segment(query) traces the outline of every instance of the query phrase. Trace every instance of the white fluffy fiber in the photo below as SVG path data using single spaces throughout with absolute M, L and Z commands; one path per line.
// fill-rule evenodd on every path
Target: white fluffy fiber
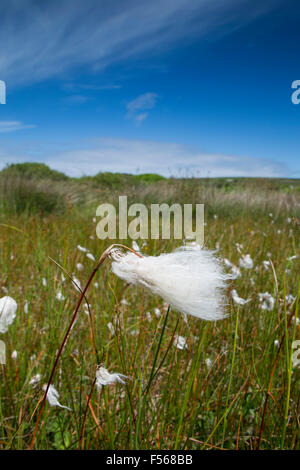
M 119 277 L 129 283 L 141 285 L 149 289 L 152 293 L 160 296 L 175 309 L 186 315 L 191 315 L 206 320 L 212 321 L 223 319 L 226 315 L 224 311 L 224 289 L 226 285 L 226 280 L 231 277 L 224 274 L 222 266 L 212 251 L 204 249 L 195 250 L 185 247 L 168 254 L 162 254 L 158 256 L 139 257 L 131 252 L 122 253 L 118 251 L 112 254 L 112 271 Z
M 16 316 L 17 304 L 14 299 L 8 296 L 5 296 L 0 299 L 0 333 L 6 333 L 8 329 L 8 328 L 13 322 Z
M 54 407 L 58 406 L 58 407 L 66 409 L 70 411 L 72 411 L 69 407 L 61 405 L 59 401 L 58 402 L 59 394 L 58 392 L 52 384 L 50 384 L 49 387 L 47 394 L 47 397 L 46 397 L 48 401 L 50 406 L 54 406 Z M 45 392 L 47 388 L 47 384 L 44 384 L 42 388 L 44 392 Z

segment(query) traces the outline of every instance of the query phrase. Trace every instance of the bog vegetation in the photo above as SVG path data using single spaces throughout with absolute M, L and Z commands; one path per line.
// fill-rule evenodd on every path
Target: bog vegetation
M 34 449 L 300 449 L 300 365 L 297 360 L 297 342 L 300 338 L 299 311 L 299 282 L 300 180 L 223 178 L 216 179 L 164 178 L 157 175 L 137 175 L 101 173 L 93 177 L 70 178 L 43 165 L 29 163 L 9 166 L 0 172 L 0 254 L 1 264 L 0 281 L 1 297 L 10 295 L 18 304 L 15 320 L 0 337 L 6 346 L 6 364 L 0 366 L 0 449 L 28 449 L 33 441 L 43 390 L 80 294 L 78 287 L 84 288 L 98 258 L 111 242 L 96 239 L 95 207 L 104 202 L 117 203 L 119 194 L 128 196 L 128 203 L 205 203 L 205 244 L 221 258 L 227 272 L 235 275 L 228 288 L 228 318 L 217 322 L 208 322 L 191 317 L 187 319 L 141 288 L 127 285 L 111 272 L 109 259 L 105 261 L 92 281 L 57 366 L 52 383 L 58 394 L 53 397 L 68 409 L 59 407 L 55 401 L 47 401 L 36 430 Z M 181 244 L 178 240 L 137 240 L 141 252 L 147 256 L 170 252 Z M 94 384 L 99 364 L 111 373 L 123 374 L 114 380 L 106 376 L 107 384 L 98 387 Z M 125 245 L 132 247 L 132 240 L 119 240 Z

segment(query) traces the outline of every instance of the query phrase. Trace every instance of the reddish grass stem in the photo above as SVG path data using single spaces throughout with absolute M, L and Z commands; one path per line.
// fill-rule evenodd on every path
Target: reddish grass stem
M 80 450 L 81 446 L 81 441 L 82 443 L 82 448 L 84 445 L 84 439 L 83 441 L 84 434 L 85 424 L 87 417 L 87 413 L 92 395 L 96 382 L 96 377 L 95 377 L 91 387 L 90 392 L 87 398 L 87 402 L 83 419 L 83 421 L 81 429 L 80 437 L 78 446 L 78 450 Z
M 138 256 L 142 258 L 142 256 L 134 250 L 121 244 L 113 244 L 105 250 L 100 257 L 98 262 L 95 268 L 89 278 L 86 285 L 81 294 L 71 320 L 60 347 L 54 362 L 48 382 L 44 394 L 41 404 L 35 427 L 32 440 L 29 449 L 32 450 L 34 446 L 39 423 L 42 415 L 46 400 L 48 391 L 52 381 L 58 362 L 63 350 L 70 332 L 77 316 L 80 306 L 85 295 L 92 280 L 100 267 L 110 253 L 113 248 L 118 246 L 128 250 L 132 252 Z

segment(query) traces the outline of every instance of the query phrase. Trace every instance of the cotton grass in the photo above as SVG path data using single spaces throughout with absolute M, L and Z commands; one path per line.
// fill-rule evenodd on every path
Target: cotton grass
M 17 305 L 16 301 L 12 298 L 8 296 L 5 296 L 0 299 L 0 333 L 6 333 L 8 329 L 8 328 L 13 322 L 16 316 Z
M 68 407 L 63 405 L 62 406 L 58 400 L 59 396 L 59 394 L 58 392 L 53 385 L 49 385 L 49 388 L 47 392 L 47 398 L 49 405 L 53 407 L 57 407 L 69 410 L 69 411 L 73 411 Z M 44 392 L 45 392 L 47 388 L 47 384 L 44 384 L 42 388 Z
M 260 308 L 263 310 L 272 311 L 274 308 L 275 303 L 275 299 L 273 297 L 269 292 L 264 292 L 266 293 L 258 293 Z
M 124 253 L 119 250 L 111 251 L 112 263 L 112 271 L 119 277 L 128 283 L 145 287 L 155 294 L 160 296 L 172 307 L 185 315 L 189 315 L 206 320 L 213 321 L 222 319 L 226 317 L 224 310 L 225 300 L 224 291 L 226 283 L 230 276 L 224 274 L 221 262 L 214 256 L 214 252 L 205 249 L 197 250 L 184 247 L 169 254 L 162 254 L 158 256 L 139 257 L 131 252 Z
M 125 385 L 127 383 L 123 380 L 128 378 L 128 377 L 120 373 L 109 373 L 109 372 L 106 368 L 102 366 L 98 366 L 96 372 L 96 386 L 99 391 L 103 388 L 101 387 L 104 386 L 112 384 L 117 383 L 117 382 Z
M 240 297 L 239 296 L 237 293 L 237 292 L 234 288 L 231 292 L 231 296 L 235 304 L 240 305 L 244 305 L 249 302 L 250 302 L 251 299 L 247 299 L 247 300 Z

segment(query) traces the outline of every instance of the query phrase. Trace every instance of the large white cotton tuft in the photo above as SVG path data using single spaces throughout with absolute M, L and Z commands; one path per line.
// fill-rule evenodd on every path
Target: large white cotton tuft
M 224 289 L 230 276 L 224 274 L 222 266 L 212 251 L 202 249 L 196 250 L 185 247 L 168 254 L 163 254 L 159 256 L 139 257 L 131 252 L 124 253 L 116 252 L 112 253 L 112 271 L 120 278 L 130 283 L 141 285 L 149 289 L 152 293 L 160 296 L 175 309 L 186 315 L 190 315 L 206 320 L 213 321 L 225 318 L 224 308 L 225 302 Z
M 8 329 L 8 328 L 13 322 L 16 316 L 17 304 L 15 300 L 8 296 L 5 296 L 0 299 L 0 333 L 6 333 Z

